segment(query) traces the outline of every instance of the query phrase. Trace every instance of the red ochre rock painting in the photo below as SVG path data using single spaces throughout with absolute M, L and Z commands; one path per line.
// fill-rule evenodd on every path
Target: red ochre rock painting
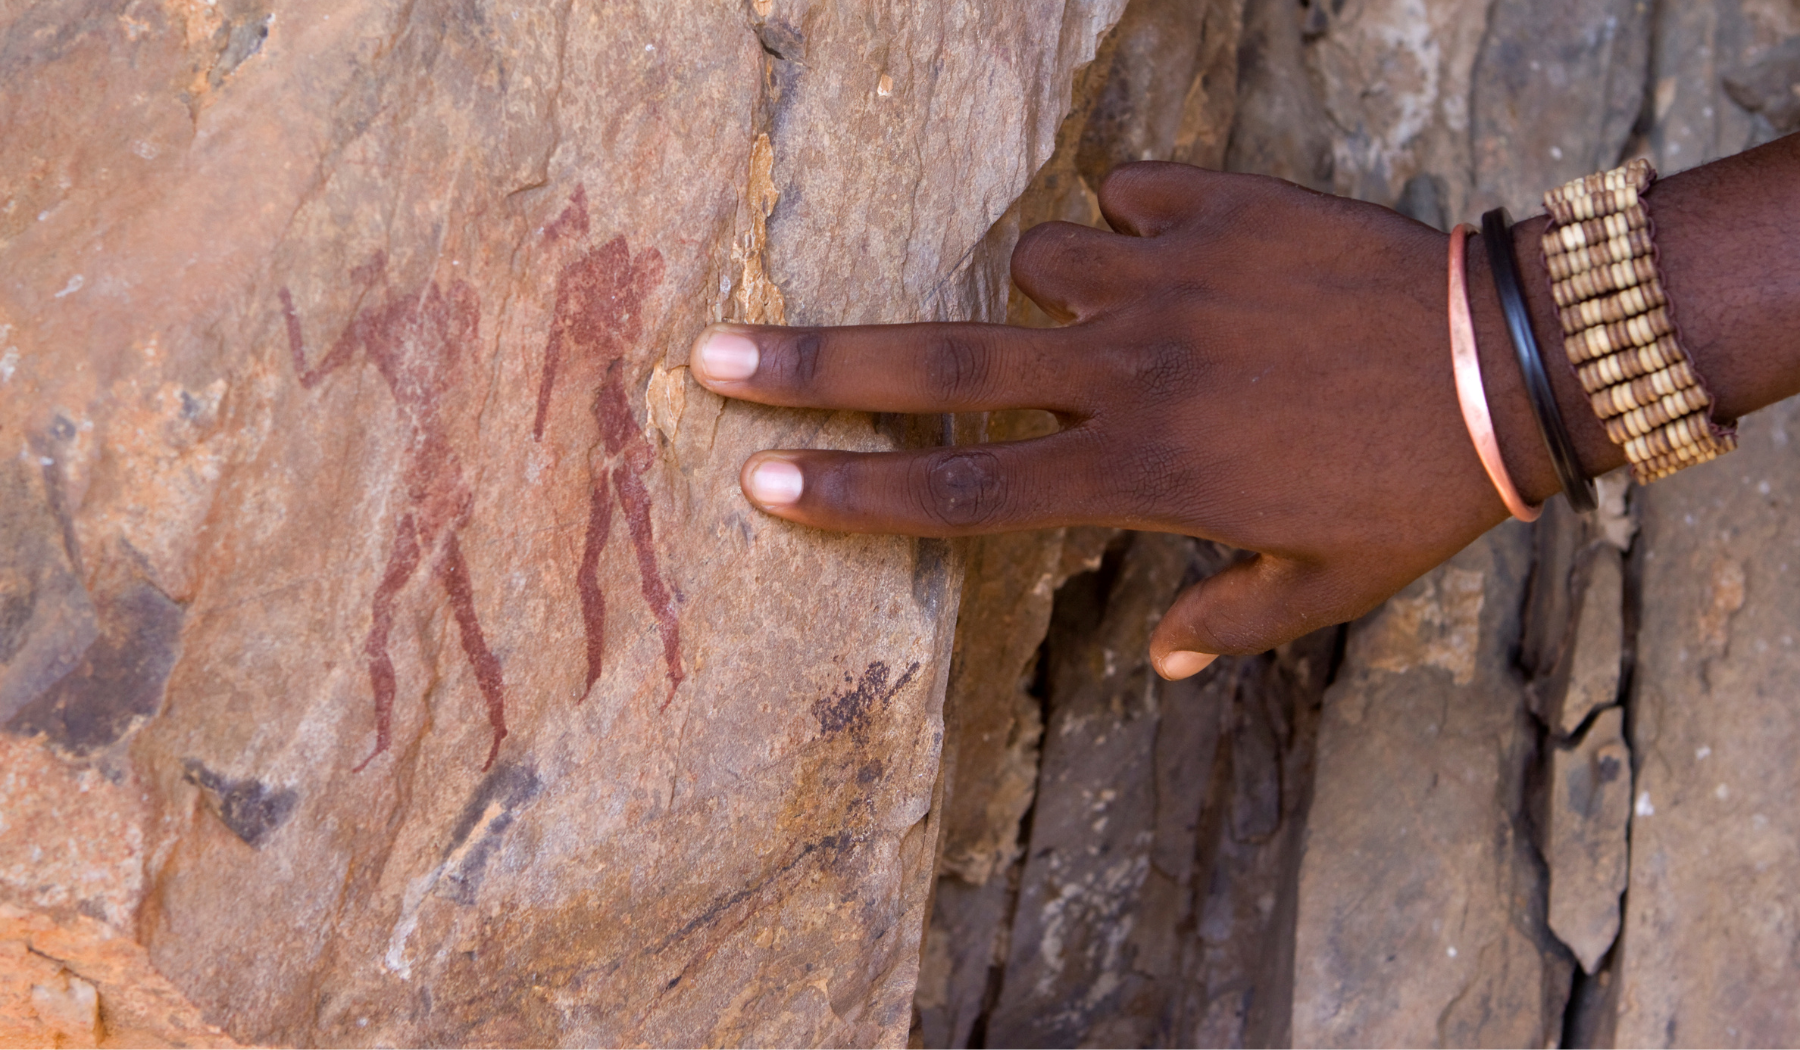
M 564 264 L 558 277 L 533 430 L 534 440 L 541 440 L 560 367 L 569 359 L 608 362 L 592 406 L 608 462 L 595 471 L 584 549 L 577 577 L 586 641 L 586 686 L 590 688 L 602 671 L 606 599 L 598 580 L 599 558 L 610 536 L 614 499 L 623 512 L 626 528 L 636 554 L 643 598 L 658 623 L 670 687 L 665 709 L 683 679 L 678 618 L 670 589 L 664 582 L 654 542 L 651 499 L 643 478 L 656 456 L 636 423 L 624 385 L 623 355 L 642 336 L 642 301 L 663 280 L 663 259 L 654 247 L 633 256 L 622 234 Z M 562 214 L 542 230 L 546 240 L 583 237 L 589 232 L 585 192 L 578 187 Z
M 472 585 L 457 533 L 471 514 L 472 497 L 440 407 L 458 384 L 462 362 L 472 359 L 479 333 L 479 301 L 474 289 L 460 280 L 444 290 L 434 281 L 418 291 L 390 297 L 359 312 L 316 365 L 309 367 L 301 323 L 291 294 L 285 286 L 279 292 L 294 369 L 303 387 L 312 389 L 331 373 L 350 364 L 359 350 L 377 368 L 412 430 L 402 474 L 404 506 L 396 518 L 389 561 L 371 602 L 371 623 L 364 645 L 375 706 L 376 740 L 373 752 L 356 767 L 357 772 L 389 748 L 396 683 L 388 645 L 399 595 L 427 559 L 450 600 L 462 644 L 485 703 L 493 738 L 483 768 L 492 766 L 506 732 L 504 679 L 498 659 L 488 647 L 474 603 Z M 371 291 L 385 279 L 385 254 L 377 252 L 370 262 L 351 271 L 352 280 Z
M 451 603 L 462 645 L 482 694 L 493 736 L 483 769 L 491 768 L 506 734 L 504 681 L 499 661 L 486 644 L 457 530 L 467 523 L 473 501 L 440 409 L 440 402 L 458 382 L 460 363 L 471 356 L 479 333 L 479 299 L 467 282 L 454 282 L 446 292 L 434 281 L 415 293 L 390 297 L 359 312 L 316 365 L 309 365 L 300 319 L 289 289 L 279 291 L 295 373 L 308 390 L 353 361 L 358 349 L 379 370 L 413 431 L 402 478 L 406 504 L 396 519 L 389 561 L 371 602 L 371 625 L 364 644 L 375 708 L 376 744 L 356 771 L 390 748 L 396 679 L 388 647 L 398 597 L 427 556 Z M 534 441 L 542 438 L 559 368 L 567 356 L 608 363 L 592 407 L 608 462 L 595 472 L 577 584 L 585 633 L 586 688 L 599 677 L 603 660 L 606 601 L 598 579 L 599 560 L 610 535 L 615 497 L 635 551 L 643 598 L 658 623 L 669 683 L 665 709 L 683 680 L 678 617 L 655 550 L 650 496 L 643 479 L 656 454 L 637 426 L 624 387 L 622 355 L 642 334 L 642 301 L 663 279 L 663 258 L 654 248 L 632 255 L 625 237 L 619 236 L 567 263 L 559 273 L 533 428 Z M 561 216 L 542 230 L 546 242 L 588 234 L 585 192 L 578 188 Z M 385 254 L 379 253 L 349 274 L 355 283 L 371 289 L 385 278 Z

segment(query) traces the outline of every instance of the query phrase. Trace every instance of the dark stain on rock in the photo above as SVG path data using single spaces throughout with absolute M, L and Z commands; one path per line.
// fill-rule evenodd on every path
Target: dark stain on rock
M 912 663 L 896 682 L 889 686 L 890 669 L 884 661 L 870 662 L 860 677 L 854 679 L 846 672 L 844 685 L 813 704 L 813 713 L 819 720 L 821 731 L 828 736 L 847 732 L 859 743 L 866 743 L 870 716 L 875 709 L 885 707 L 897 693 L 911 682 L 920 666 L 918 662 Z
M 74 669 L 99 632 L 97 614 L 81 578 L 78 550 L 72 547 L 72 525 L 61 512 L 60 477 L 52 466 L 37 470 L 17 456 L 0 461 L 0 725 L 9 727 L 14 715 Z
M 6 725 L 6 730 L 23 735 L 42 733 L 60 748 L 82 756 L 112 745 L 129 733 L 140 721 L 154 716 L 160 709 L 166 681 L 178 655 L 183 608 L 146 582 L 133 580 L 114 594 L 102 596 L 94 603 L 99 631 L 74 668 L 20 710 Z
M 936 616 L 949 580 L 949 569 L 951 549 L 948 541 L 936 538 L 921 538 L 914 541 L 913 560 L 911 579 L 913 599 L 930 619 Z
M 711 925 L 728 911 L 768 890 L 779 889 L 784 880 L 815 853 L 835 853 L 856 847 L 858 839 L 847 832 L 840 832 L 801 845 L 794 855 L 754 883 L 716 898 L 697 915 L 677 930 L 666 936 L 651 949 L 651 953 L 660 953 L 703 928 Z M 822 858 L 821 864 L 830 863 Z
M 15 8 L 4 31 L 0 33 L 0 83 L 23 84 L 40 68 L 66 59 L 81 45 L 94 43 L 118 32 L 119 5 L 103 0 L 73 0 L 73 2 L 27 4 Z M 159 24 L 163 21 L 162 12 L 153 9 L 145 15 Z
M 184 761 L 184 779 L 202 788 L 208 807 L 234 835 L 250 846 L 259 848 L 292 814 L 298 799 L 297 793 L 289 788 L 273 788 L 253 778 L 233 778 L 214 772 L 197 759 L 191 758 Z
M 485 777 L 460 814 L 444 856 L 447 862 L 454 861 L 443 874 L 433 892 L 464 905 L 472 905 L 489 861 L 520 810 L 538 796 L 543 786 L 531 764 L 502 763 Z
M 37 599 L 36 580 L 21 574 L 16 578 L 10 574 L 0 581 L 0 663 L 9 663 L 23 646 L 27 636 L 27 628 L 32 621 Z
M 805 35 L 801 29 L 776 19 L 769 19 L 756 23 L 752 28 L 764 53 L 782 61 L 802 61 L 805 55 Z
M 273 16 L 265 13 L 252 12 L 235 19 L 227 19 L 215 34 L 215 42 L 219 47 L 218 57 L 208 74 L 208 86 L 216 91 L 246 61 L 258 53 L 267 37 Z

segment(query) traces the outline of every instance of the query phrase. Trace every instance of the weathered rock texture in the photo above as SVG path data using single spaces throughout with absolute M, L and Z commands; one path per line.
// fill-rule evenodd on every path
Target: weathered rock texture
M 1169 686 L 1146 668 L 1143 640 L 1174 592 L 1233 553 L 1181 538 L 1072 529 L 954 545 L 809 533 L 750 512 L 735 488 L 743 455 L 776 444 L 871 448 L 1040 433 L 1054 421 L 1030 412 L 917 423 L 728 406 L 686 379 L 685 343 L 714 318 L 835 323 L 957 317 L 1051 324 L 1005 281 L 1016 233 L 1048 218 L 1100 224 L 1093 189 L 1115 163 L 1157 157 L 1271 174 L 1390 205 L 1440 228 L 1500 202 L 1524 215 L 1545 186 L 1641 152 L 1673 171 L 1794 129 L 1800 10 L 1785 0 L 1087 0 L 1025 4 L 437 4 L 54 0 L 0 11 L 0 1039 L 1 1043 L 898 1044 L 954 1045 L 1795 1044 L 1795 1009 L 1793 701 L 1789 409 L 1749 421 L 1739 455 L 1642 492 L 1609 483 L 1604 513 L 1501 527 L 1364 620 Z
M 1772 1045 L 1792 1043 L 1800 1031 L 1800 953 L 1800 888 L 1790 874 L 1800 843 L 1800 772 L 1793 758 L 1800 746 L 1800 524 L 1792 508 L 1795 453 L 1789 436 L 1800 424 L 1792 405 L 1783 404 L 1745 422 L 1742 454 L 1721 470 L 1686 475 L 1644 492 L 1643 618 L 1630 740 L 1637 765 L 1617 1035 L 1619 1045 Z
M 1009 871 L 970 869 L 946 840 L 913 1037 L 926 1045 L 1733 1045 L 1796 1042 L 1790 893 L 1776 874 L 1792 851 L 1792 692 L 1781 639 L 1789 621 L 1782 491 L 1797 483 L 1781 409 L 1749 425 L 1753 455 L 1644 492 L 1605 478 L 1602 511 L 1583 521 L 1556 504 L 1536 527 L 1503 526 L 1348 630 L 1337 656 L 1329 635 L 1251 665 L 1225 660 L 1191 686 L 1151 681 L 1128 645 L 1188 576 L 1227 555 L 1153 536 L 1115 538 L 1099 572 L 1074 575 L 1047 601 L 1056 538 L 1017 547 L 984 608 L 1030 603 L 1030 619 L 975 620 L 966 594 L 959 652 L 991 622 L 1008 639 L 1002 691 L 959 676 L 949 692 L 949 738 L 1004 711 L 1044 743 L 1008 753 L 1008 784 L 1039 763 L 1025 818 L 982 834 L 1024 848 Z M 1499 203 L 1530 215 L 1544 187 L 1642 153 L 1672 172 L 1793 130 L 1800 9 L 1772 0 L 1642 3 L 1637 0 L 1246 0 L 1208 24 L 1239 34 L 1222 163 L 1388 204 L 1441 229 Z M 1182 19 L 1136 0 L 1081 81 L 1055 155 L 1020 205 L 1023 216 L 1093 222 L 1094 156 L 1181 158 L 1170 90 L 1145 91 L 1141 62 L 1166 61 L 1171 84 L 1189 77 L 1196 3 Z M 947 811 L 997 820 L 967 775 L 946 777 Z M 1131 49 L 1140 18 L 1165 26 L 1155 49 Z M 1034 661 L 1022 654 L 1045 618 L 1052 624 Z M 1016 683 L 1035 668 L 1035 712 Z M 1274 734 L 1242 733 L 1254 712 Z M 1015 302 L 1014 319 L 1043 320 Z
M 1050 154 L 1073 84 L 1122 4 L 1101 0 L 1015 6 L 1003 18 L 956 5 L 735 4 L 138 2 L 122 6 L 57 1 L 0 14 L 0 626 L 0 716 L 8 758 L 0 791 L 0 899 L 53 976 L 0 985 L 0 1013 L 30 1041 L 135 1038 L 295 1043 L 872 1044 L 905 1039 L 939 831 L 932 804 L 960 569 L 946 544 L 810 533 L 750 512 L 735 482 L 744 454 L 771 445 L 890 448 L 903 432 L 856 417 L 726 406 L 685 379 L 685 345 L 708 320 L 877 321 L 1004 316 L 1007 212 Z M 192 1003 L 133 1028 L 134 998 L 154 994 Z M 135 967 L 96 968 L 122 940 Z
M 1570 975 L 1546 924 L 1542 870 L 1525 817 L 1525 777 L 1536 743 L 1519 679 L 1509 666 L 1530 562 L 1526 529 L 1504 526 L 1411 586 L 1352 629 L 1344 667 L 1327 695 L 1319 741 L 1317 784 L 1301 871 L 1293 1035 L 1299 1045 L 1543 1045 L 1556 1042 Z

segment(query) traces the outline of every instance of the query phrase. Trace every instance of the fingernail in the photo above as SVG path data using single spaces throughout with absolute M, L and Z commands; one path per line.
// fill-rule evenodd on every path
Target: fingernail
M 801 470 L 793 463 L 779 459 L 768 459 L 757 465 L 750 473 L 747 486 L 751 499 L 762 507 L 783 507 L 796 503 L 802 493 L 803 479 Z
M 1159 673 L 1168 680 L 1181 680 L 1191 677 L 1207 667 L 1218 658 L 1216 654 L 1206 654 L 1190 651 L 1175 651 L 1164 657 L 1158 667 Z
M 727 331 L 713 331 L 702 335 L 696 353 L 691 356 L 690 365 L 700 378 L 718 381 L 741 381 L 755 374 L 759 361 L 759 351 L 755 343 L 741 335 Z

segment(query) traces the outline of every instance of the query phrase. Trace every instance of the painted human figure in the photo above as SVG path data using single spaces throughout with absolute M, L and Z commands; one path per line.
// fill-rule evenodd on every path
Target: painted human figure
M 655 452 L 636 424 L 626 391 L 624 357 L 641 336 L 644 299 L 662 280 L 665 264 L 654 247 L 632 254 L 625 236 L 618 236 L 571 259 L 559 272 L 533 431 L 533 439 L 541 442 L 559 374 L 577 364 L 589 376 L 597 369 L 602 375 L 591 407 L 607 460 L 594 470 L 584 551 L 577 578 L 586 637 L 587 688 L 601 673 L 605 636 L 606 597 L 598 582 L 598 562 L 610 534 L 615 499 L 635 551 L 643 599 L 657 620 L 671 699 L 683 678 L 678 619 L 671 590 L 664 581 L 654 541 L 650 495 L 642 477 L 655 461 Z M 564 212 L 543 230 L 546 242 L 587 236 L 589 223 L 584 189 L 577 188 Z
M 504 682 L 499 661 L 488 646 L 474 605 L 471 580 L 457 533 L 471 515 L 472 496 L 443 411 L 447 400 L 458 396 L 462 367 L 473 358 L 479 335 L 479 300 L 473 288 L 459 280 L 443 290 L 434 280 L 416 292 L 392 295 L 358 312 L 315 365 L 309 366 L 298 312 L 288 288 L 279 291 L 294 368 L 302 386 L 311 390 L 332 372 L 351 364 L 359 350 L 383 377 L 410 431 L 401 476 L 401 508 L 396 516 L 387 565 L 372 600 L 370 628 L 364 644 L 375 708 L 376 740 L 373 752 L 356 767 L 358 771 L 390 747 L 396 682 L 388 645 L 399 595 L 424 563 L 448 595 L 461 640 L 485 704 L 493 739 L 483 769 L 491 766 L 506 735 Z M 370 262 L 351 271 L 352 280 L 371 291 L 385 280 L 385 256 L 378 252 Z

